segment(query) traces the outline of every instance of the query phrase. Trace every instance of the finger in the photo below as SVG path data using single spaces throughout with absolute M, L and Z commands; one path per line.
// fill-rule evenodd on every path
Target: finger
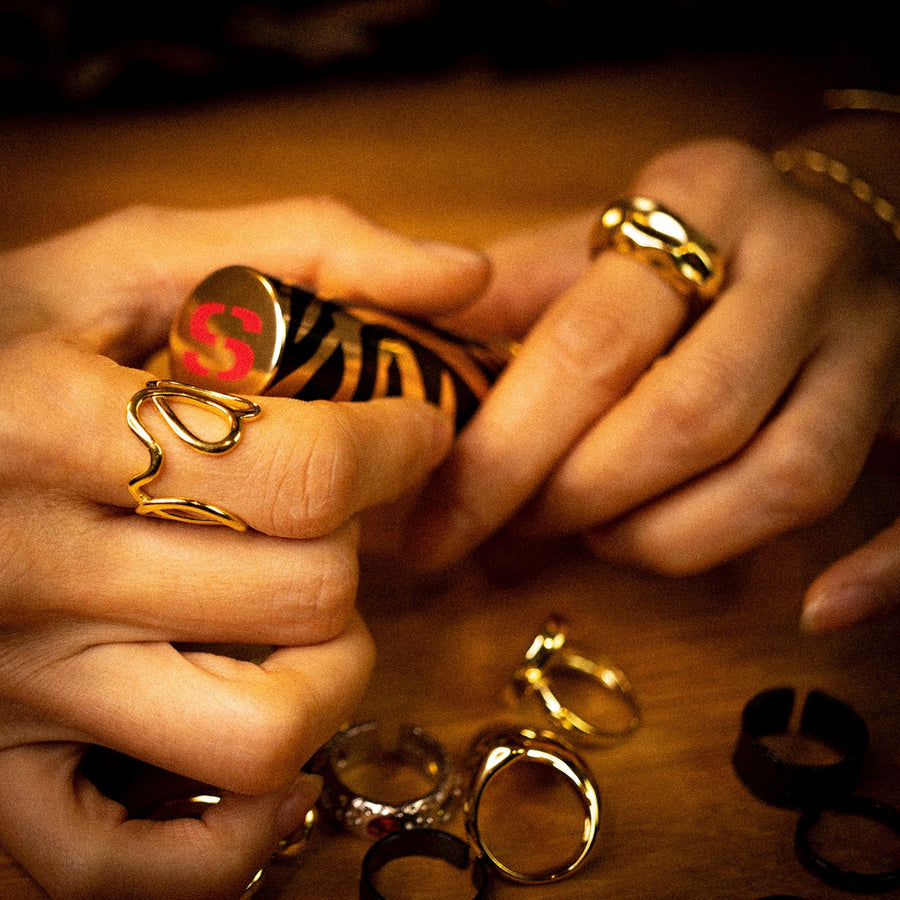
M 590 235 L 600 213 L 599 208 L 536 228 L 502 237 L 486 249 L 491 262 L 492 276 L 487 287 L 472 304 L 446 318 L 442 323 L 451 330 L 480 337 L 501 337 L 522 339 L 549 305 L 573 286 L 589 267 L 588 251 Z
M 733 261 L 732 283 L 690 331 L 636 383 L 632 390 L 593 428 L 554 473 L 527 514 L 532 529 L 577 531 L 598 523 L 610 521 L 726 461 L 744 447 L 779 404 L 798 372 L 818 350 L 840 299 L 853 295 L 846 264 L 847 230 L 834 216 L 779 189 L 773 189 L 743 231 L 739 258 Z
M 115 640 L 290 645 L 312 644 L 330 639 L 345 629 L 355 601 L 358 583 L 358 524 L 356 519 L 320 538 L 300 542 L 258 534 L 159 522 L 138 517 L 98 516 L 95 509 L 77 510 L 69 502 L 65 510 L 5 519 L 1 531 L 9 536 L 10 557 L 6 567 L 8 597 L 15 597 L 4 616 L 6 622 L 45 632 L 53 625 L 68 629 L 74 615 L 81 622 L 95 621 L 99 640 L 107 640 L 113 627 Z
M 276 650 L 259 664 L 203 651 L 179 651 L 166 642 L 126 643 L 88 646 L 71 652 L 70 657 L 32 673 L 28 684 L 19 690 L 26 708 L 38 709 L 68 734 L 79 733 L 81 742 L 97 743 L 179 775 L 240 793 L 259 794 L 284 788 L 318 747 L 346 721 L 362 696 L 373 662 L 371 638 L 357 615 L 343 634 L 323 644 Z
M 601 555 L 678 575 L 701 571 L 787 531 L 812 522 L 832 511 L 846 496 L 858 476 L 891 401 L 894 376 L 890 361 L 896 327 L 888 327 L 886 316 L 826 344 L 806 366 L 777 414 L 734 459 L 589 536 L 589 544 Z M 834 392 L 835 383 L 843 386 L 842 392 Z M 867 298 L 874 304 L 874 292 Z
M 162 445 L 164 462 L 159 477 L 145 488 L 149 495 L 183 497 L 221 506 L 257 530 L 281 537 L 308 538 L 330 533 L 362 509 L 393 501 L 421 483 L 446 452 L 452 439 L 452 425 L 435 407 L 398 397 L 361 403 L 302 402 L 290 399 L 261 398 L 262 415 L 242 422 L 243 437 L 230 453 L 213 456 L 200 453 L 176 437 L 148 402 L 138 410 L 151 434 Z M 130 398 L 146 384 L 146 373 L 124 368 L 66 345 L 41 340 L 40 346 L 26 340 L 4 357 L 4 374 L 11 391 L 0 402 L 10 421 L 34 422 L 34 432 L 7 435 L 8 460 L 21 460 L 26 480 L 94 502 L 130 509 L 137 503 L 128 490 L 129 481 L 149 468 L 149 450 L 125 423 L 125 411 Z M 200 434 L 221 437 L 226 430 L 219 414 L 176 401 L 173 406 L 186 424 Z
M 196 284 L 217 268 L 235 264 L 249 265 L 332 298 L 369 301 L 415 315 L 439 305 L 448 310 L 468 301 L 485 285 L 490 269 L 481 253 L 442 244 L 413 241 L 382 228 L 337 201 L 325 198 L 302 198 L 255 206 L 203 211 L 138 206 L 110 215 L 62 236 L 7 254 L 3 259 L 4 283 L 19 296 L 29 296 L 23 328 L 42 324 L 40 310 L 46 309 L 46 318 L 67 333 L 81 335 L 92 349 L 127 351 L 129 342 L 145 348 L 161 344 L 176 310 Z M 123 322 L 123 308 L 131 313 L 130 320 Z M 47 270 L 58 275 L 48 283 Z
M 805 598 L 801 622 L 805 629 L 817 633 L 836 631 L 872 619 L 880 618 L 900 609 L 900 518 L 857 550 L 835 563 L 819 576 L 810 587 Z
M 553 305 L 528 334 L 518 355 L 459 438 L 450 457 L 433 482 L 413 523 L 418 558 L 425 566 L 438 567 L 458 559 L 507 520 L 528 499 L 591 424 L 607 412 L 675 338 L 687 316 L 686 303 L 645 264 L 610 252 L 601 254 L 581 280 Z M 713 234 L 717 246 L 727 258 L 743 224 L 740 203 L 719 221 L 717 208 L 697 203 L 706 193 L 672 189 L 661 174 L 645 179 L 659 189 L 643 191 L 663 201 L 705 234 Z M 721 168 L 710 163 L 703 171 L 711 195 L 720 190 L 719 180 L 729 184 Z M 667 194 L 681 202 L 672 205 Z
M 0 841 L 52 897 L 96 899 L 129 897 L 162 900 L 239 897 L 255 873 L 265 864 L 279 841 L 297 826 L 315 799 L 317 786 L 312 779 L 301 778 L 290 789 L 256 797 L 225 795 L 198 819 L 186 818 L 162 822 L 128 818 L 125 809 L 103 795 L 77 771 L 82 751 L 72 744 L 17 747 L 0 753 L 0 777 L 5 785 L 0 806 Z

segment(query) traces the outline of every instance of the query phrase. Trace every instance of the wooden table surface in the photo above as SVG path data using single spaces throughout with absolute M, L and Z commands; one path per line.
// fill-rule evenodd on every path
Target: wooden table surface
M 510 718 L 503 690 L 548 612 L 562 613 L 571 623 L 571 642 L 588 654 L 609 655 L 629 675 L 643 710 L 643 726 L 629 739 L 582 750 L 601 787 L 603 808 L 599 843 L 586 866 L 571 878 L 551 886 L 527 888 L 496 882 L 496 898 L 534 898 L 755 898 L 778 893 L 825 900 L 852 896 L 827 887 L 798 864 L 792 846 L 797 813 L 768 806 L 751 795 L 733 774 L 731 755 L 746 700 L 769 687 L 819 688 L 853 705 L 872 732 L 858 791 L 900 807 L 900 619 L 876 623 L 840 635 L 816 638 L 800 633 L 797 622 L 802 594 L 816 573 L 899 513 L 896 460 L 871 463 L 850 499 L 829 518 L 702 576 L 673 580 L 611 568 L 566 545 L 540 553 L 499 539 L 439 582 L 421 582 L 379 561 L 365 562 L 360 603 L 377 641 L 379 663 L 356 719 L 417 723 L 442 741 L 458 759 L 479 730 Z M 0 247 L 14 246 L 134 202 L 210 206 L 266 200 L 291 194 L 332 194 L 409 235 L 482 245 L 502 233 L 603 202 L 626 189 L 629 174 L 661 147 L 700 134 L 727 133 L 773 143 L 781 123 L 813 103 L 824 76 L 802 60 L 668 59 L 625 67 L 615 65 L 510 78 L 464 70 L 441 78 L 312 85 L 167 108 L 6 115 L 0 125 L 0 163 L 5 181 L 0 203 Z M 301 856 L 271 869 L 258 897 L 355 898 L 365 843 L 319 824 Z M 44 895 L 5 854 L 0 857 L 0 898 L 36 898 Z M 543 819 L 523 804 L 509 811 L 509 823 L 540 838 Z M 900 841 L 881 835 L 886 866 L 900 865 Z M 458 811 L 446 829 L 463 834 Z M 416 896 L 443 896 L 423 884 Z

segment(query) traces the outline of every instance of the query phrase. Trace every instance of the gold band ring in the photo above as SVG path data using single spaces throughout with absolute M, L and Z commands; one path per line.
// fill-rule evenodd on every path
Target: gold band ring
M 572 874 L 585 862 L 598 834 L 601 804 L 599 788 L 585 761 L 570 747 L 546 731 L 502 729 L 488 731 L 476 739 L 470 752 L 475 764 L 465 809 L 465 824 L 468 835 L 486 861 L 505 878 L 519 883 L 538 884 L 555 882 Z M 577 847 L 568 860 L 549 868 L 526 872 L 506 861 L 501 860 L 485 836 L 481 821 L 484 796 L 490 782 L 502 772 L 527 763 L 547 767 L 570 783 L 574 788 L 583 816 L 575 835 Z
M 149 381 L 145 388 L 137 392 L 129 401 L 126 416 L 129 427 L 146 446 L 150 454 L 150 463 L 147 469 L 129 481 L 129 491 L 137 502 L 136 512 L 140 515 L 156 517 L 197 524 L 222 524 L 239 531 L 247 530 L 247 525 L 241 519 L 221 508 L 202 501 L 182 497 L 152 498 L 143 488 L 159 474 L 163 460 L 162 449 L 141 420 L 140 409 L 144 401 L 151 401 L 165 422 L 180 439 L 199 452 L 213 455 L 227 452 L 235 447 L 242 435 L 242 419 L 258 416 L 262 411 L 259 406 L 241 397 L 199 388 L 173 381 Z M 189 429 L 176 414 L 171 405 L 173 400 L 209 409 L 225 420 L 229 427 L 226 435 L 218 441 L 205 441 Z
M 538 698 L 545 712 L 555 725 L 570 733 L 597 739 L 622 738 L 634 732 L 641 724 L 641 713 L 631 685 L 624 673 L 607 659 L 591 659 L 567 646 L 567 623 L 559 615 L 551 615 L 532 643 L 521 666 L 514 673 L 513 686 L 521 697 L 531 694 Z M 556 683 L 556 676 L 584 676 L 589 679 L 592 686 L 602 691 L 604 701 L 613 700 L 613 710 L 607 709 L 608 703 L 604 702 L 604 714 L 580 715 L 561 699 L 560 690 Z
M 723 276 L 723 261 L 715 247 L 664 207 L 645 197 L 636 196 L 614 202 L 605 209 L 593 231 L 590 242 L 590 254 L 593 259 L 604 250 L 610 248 L 648 264 L 674 289 L 690 303 L 694 312 L 699 313 L 712 302 L 721 287 Z

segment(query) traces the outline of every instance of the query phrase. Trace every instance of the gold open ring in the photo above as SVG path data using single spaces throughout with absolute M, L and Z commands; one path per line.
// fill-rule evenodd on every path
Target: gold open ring
M 537 884 L 555 882 L 575 872 L 586 860 L 598 834 L 601 805 L 599 788 L 587 765 L 575 751 L 548 732 L 500 728 L 486 732 L 474 742 L 471 753 L 476 762 L 465 807 L 466 829 L 471 841 L 475 844 L 486 861 L 504 877 L 518 883 Z M 530 763 L 561 776 L 573 785 L 584 819 L 574 831 L 574 851 L 567 860 L 557 865 L 525 872 L 509 860 L 503 861 L 485 833 L 482 820 L 484 796 L 490 783 L 501 773 L 510 771 L 512 767 Z
M 147 469 L 129 481 L 129 490 L 137 502 L 136 513 L 144 515 L 197 524 L 221 524 L 243 532 L 248 527 L 240 518 L 221 508 L 202 501 L 182 497 L 152 498 L 143 488 L 159 474 L 163 460 L 162 449 L 140 418 L 140 408 L 145 401 L 151 401 L 165 422 L 180 439 L 199 452 L 213 455 L 227 452 L 235 447 L 242 435 L 242 419 L 258 416 L 262 411 L 259 406 L 241 397 L 199 388 L 178 382 L 161 380 L 148 382 L 145 388 L 135 394 L 128 404 L 126 416 L 130 428 L 146 446 L 150 454 L 150 463 Z M 184 424 L 172 408 L 171 401 L 181 401 L 211 410 L 227 422 L 229 431 L 218 441 L 206 441 L 199 437 Z
M 567 623 L 559 615 L 551 615 L 529 648 L 524 660 L 513 676 L 513 685 L 520 696 L 535 695 L 554 724 L 569 732 L 600 739 L 624 737 L 636 730 L 641 722 L 641 714 L 632 686 L 624 673 L 607 659 L 590 659 L 566 645 Z M 614 717 L 604 724 L 596 716 L 580 715 L 561 699 L 556 676 L 587 676 L 593 687 L 598 688 L 614 702 Z M 603 719 L 610 719 L 607 711 Z
M 590 252 L 592 259 L 608 247 L 649 264 L 674 289 L 690 303 L 694 312 L 698 313 L 711 303 L 719 291 L 723 280 L 723 260 L 712 244 L 665 208 L 646 197 L 637 196 L 614 202 L 605 209 L 591 235 Z

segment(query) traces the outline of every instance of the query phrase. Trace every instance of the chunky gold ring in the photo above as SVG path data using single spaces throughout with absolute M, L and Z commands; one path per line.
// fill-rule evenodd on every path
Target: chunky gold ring
M 600 739 L 624 737 L 636 730 L 641 722 L 641 713 L 632 686 L 624 673 L 607 659 L 590 659 L 566 645 L 568 625 L 562 617 L 554 614 L 550 616 L 526 653 L 524 661 L 514 674 L 513 685 L 520 697 L 531 693 L 538 697 L 543 708 L 555 725 L 569 732 Z M 554 682 L 554 672 L 588 676 L 602 691 L 610 693 L 619 710 L 616 716 L 617 725 L 591 722 L 568 707 L 560 698 Z
M 459 795 L 459 777 L 441 743 L 418 726 L 403 724 L 391 729 L 374 720 L 338 731 L 305 766 L 306 770 L 323 776 L 323 787 L 318 803 L 323 818 L 359 838 L 373 840 L 398 831 L 432 826 L 446 822 Z
M 614 202 L 605 209 L 591 235 L 590 250 L 592 259 L 608 247 L 649 264 L 673 288 L 690 303 L 694 312 L 701 312 L 717 295 L 723 281 L 723 261 L 715 247 L 671 212 L 648 198 L 637 196 Z
M 476 762 L 465 807 L 466 830 L 471 840 L 491 866 L 507 879 L 521 883 L 535 884 L 555 882 L 572 874 L 585 862 L 598 834 L 601 805 L 599 788 L 586 763 L 574 750 L 547 731 L 505 729 L 489 730 L 475 740 L 471 752 Z M 577 834 L 577 849 L 569 860 L 554 868 L 525 872 L 500 859 L 485 838 L 480 820 L 484 795 L 489 783 L 501 772 L 528 762 L 550 768 L 573 784 L 585 818 Z
M 241 397 L 199 388 L 178 382 L 161 380 L 148 382 L 145 388 L 137 392 L 129 401 L 126 416 L 129 427 L 147 447 L 150 454 L 150 463 L 147 469 L 129 481 L 129 491 L 137 502 L 136 512 L 141 515 L 197 524 L 222 524 L 239 531 L 247 530 L 247 525 L 240 518 L 222 508 L 202 501 L 181 497 L 153 498 L 143 488 L 159 474 L 163 461 L 162 449 L 141 420 L 140 407 L 146 401 L 151 401 L 166 423 L 180 439 L 199 452 L 212 455 L 226 453 L 235 447 L 242 435 L 242 420 L 260 415 L 261 410 L 259 406 Z M 218 441 L 206 441 L 199 437 L 184 424 L 172 408 L 171 401 L 180 401 L 209 409 L 224 419 L 228 425 L 228 432 Z

